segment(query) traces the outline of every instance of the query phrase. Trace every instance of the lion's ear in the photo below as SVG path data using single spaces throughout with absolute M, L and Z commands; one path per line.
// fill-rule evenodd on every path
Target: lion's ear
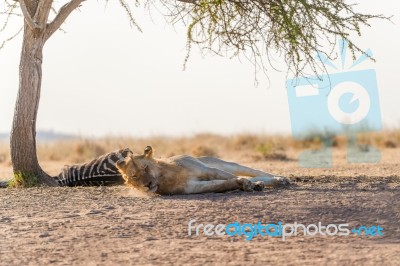
M 146 158 L 152 158 L 153 152 L 153 150 L 151 146 L 147 146 L 144 150 L 144 154 Z

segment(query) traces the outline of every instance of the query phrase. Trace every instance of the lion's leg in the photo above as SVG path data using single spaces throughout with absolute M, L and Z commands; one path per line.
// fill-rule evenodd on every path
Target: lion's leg
M 186 186 L 184 190 L 184 194 L 197 194 L 201 193 L 220 192 L 224 192 L 238 189 L 246 191 L 261 191 L 264 185 L 260 183 L 254 183 L 244 178 L 233 178 L 235 179 L 222 180 L 200 181 L 189 181 Z
M 210 167 L 216 168 L 232 174 L 236 176 L 244 176 L 255 177 L 260 176 L 269 177 L 273 177 L 273 175 L 265 172 L 247 167 L 233 162 L 228 162 L 217 158 L 211 157 L 199 157 L 198 160 Z
M 220 159 L 212 157 L 201 157 L 197 159 L 206 165 L 212 169 L 218 169 L 223 172 L 228 173 L 234 176 L 243 176 L 252 177 L 248 179 L 254 182 L 264 182 L 265 186 L 281 186 L 281 185 L 285 186 L 290 184 L 290 180 L 286 177 L 280 176 L 275 176 L 271 174 L 258 170 L 247 167 L 236 163 L 224 161 Z M 215 179 L 221 179 L 220 177 Z
M 222 180 L 237 179 L 238 177 L 230 173 L 220 169 L 211 167 L 209 167 L 205 170 L 204 174 L 198 179 L 211 180 Z

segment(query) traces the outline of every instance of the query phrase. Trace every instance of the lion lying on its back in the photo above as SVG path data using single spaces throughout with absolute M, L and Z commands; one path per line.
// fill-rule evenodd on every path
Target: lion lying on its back
M 130 155 L 125 160 L 117 162 L 117 167 L 124 179 L 126 184 L 142 190 L 164 194 L 189 194 L 213 192 L 222 192 L 239 189 L 246 191 L 261 191 L 264 186 L 289 185 L 289 179 L 285 177 L 274 176 L 270 174 L 234 163 L 225 161 L 211 157 L 202 157 L 196 158 L 186 155 L 176 156 L 163 160 L 157 160 L 153 158 L 153 152 L 152 147 L 147 146 L 144 151 L 144 155 Z M 251 178 L 243 178 L 238 176 L 246 176 Z

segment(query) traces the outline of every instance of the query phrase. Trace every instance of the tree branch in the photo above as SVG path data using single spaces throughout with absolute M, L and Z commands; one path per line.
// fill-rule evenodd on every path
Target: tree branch
M 18 0 L 19 3 L 23 14 L 25 19 L 25 20 L 29 26 L 33 29 L 36 29 L 41 27 L 35 23 L 32 18 L 28 10 L 24 1 L 25 0 Z
M 43 5 L 45 0 L 39 0 L 39 3 L 38 4 L 34 15 L 33 18 L 34 19 L 36 20 L 40 10 L 41 9 Z
M 80 6 L 80 5 L 84 0 L 71 0 L 71 1 L 67 3 L 63 6 L 60 9 L 58 13 L 52 22 L 48 24 L 46 32 L 46 37 L 47 39 L 63 24 L 66 19 L 76 8 Z
M 34 20 L 41 25 L 46 25 L 47 23 L 48 17 L 52 6 L 53 0 L 40 0 L 40 1 L 37 8 L 35 13 Z

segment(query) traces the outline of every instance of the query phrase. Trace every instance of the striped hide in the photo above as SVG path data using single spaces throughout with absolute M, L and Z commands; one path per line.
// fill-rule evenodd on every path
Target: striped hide
M 56 178 L 60 186 L 102 186 L 123 184 L 124 180 L 116 167 L 116 162 L 123 160 L 127 157 L 133 154 L 129 148 L 126 148 L 100 156 L 92 161 L 84 164 L 78 165 L 65 166 L 60 174 Z

